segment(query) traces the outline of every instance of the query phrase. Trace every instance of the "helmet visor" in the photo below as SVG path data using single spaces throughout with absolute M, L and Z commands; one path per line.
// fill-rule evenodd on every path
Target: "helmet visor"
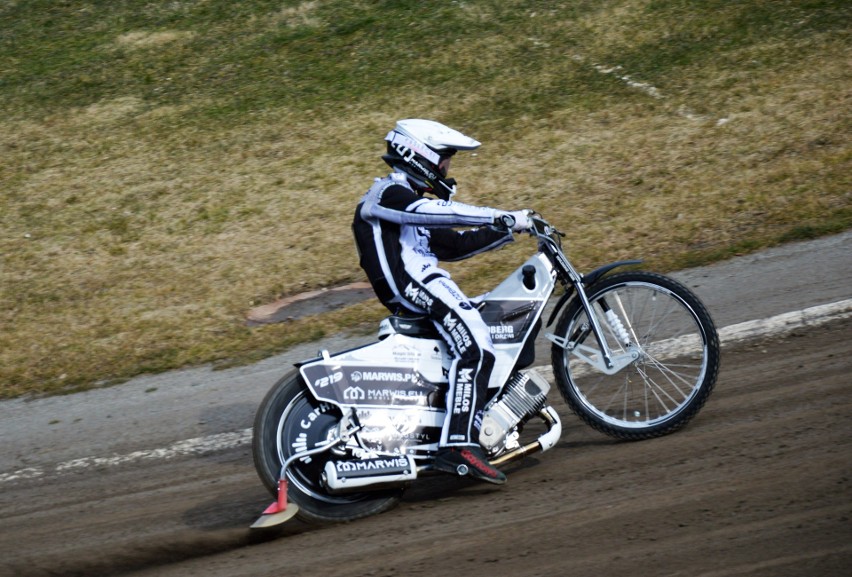
M 438 165 L 438 169 L 440 173 L 443 177 L 446 177 L 448 173 L 451 161 L 451 156 L 447 156 L 442 158 Z
M 440 151 L 440 160 L 437 166 L 440 173 L 443 177 L 447 176 L 450 166 L 451 158 L 456 154 L 457 150 L 451 148 Z

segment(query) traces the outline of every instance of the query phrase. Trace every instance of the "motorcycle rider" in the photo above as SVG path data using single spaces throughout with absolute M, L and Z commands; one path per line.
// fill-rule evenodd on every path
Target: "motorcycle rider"
M 353 230 L 362 266 L 381 302 L 393 313 L 428 314 L 455 356 L 450 372 L 447 399 L 447 413 L 434 466 L 436 470 L 469 475 L 479 480 L 500 484 L 506 481 L 506 475 L 491 465 L 478 442 L 480 420 L 495 359 L 489 328 L 477 310 L 438 262 L 460 260 L 501 246 L 513 240 L 512 231 L 519 232 L 529 229 L 529 211 L 506 211 L 463 204 L 450 200 L 456 191 L 456 180 L 447 177 L 451 158 L 457 151 L 473 150 L 481 146 L 478 141 L 435 121 L 419 119 L 399 120 L 386 137 L 388 151 L 382 158 L 393 170 L 387 177 L 377 179 L 358 204 L 353 223 Z M 477 227 L 459 232 L 451 227 Z M 425 197 L 426 192 L 438 198 Z

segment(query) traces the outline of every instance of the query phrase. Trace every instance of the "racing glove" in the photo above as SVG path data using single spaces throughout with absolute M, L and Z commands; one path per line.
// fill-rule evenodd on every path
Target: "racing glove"
M 500 218 L 506 227 L 509 228 L 515 232 L 523 232 L 529 230 L 532 225 L 529 216 L 532 212 L 530 209 L 525 209 L 518 211 L 513 211 L 502 214 Z

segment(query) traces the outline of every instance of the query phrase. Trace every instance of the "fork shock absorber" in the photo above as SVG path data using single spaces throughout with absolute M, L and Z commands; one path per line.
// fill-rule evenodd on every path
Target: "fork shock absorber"
M 618 316 L 612 309 L 607 309 L 605 315 L 612 329 L 621 343 L 626 346 L 630 344 L 630 337 L 621 320 Z

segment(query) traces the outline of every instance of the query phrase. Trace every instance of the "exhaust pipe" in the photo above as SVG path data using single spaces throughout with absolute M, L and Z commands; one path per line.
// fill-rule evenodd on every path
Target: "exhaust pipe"
M 330 493 L 343 493 L 364 490 L 377 490 L 403 486 L 417 478 L 417 467 L 413 457 L 406 455 L 391 456 L 360 460 L 348 460 L 330 461 L 326 463 L 322 476 L 323 482 Z
M 547 451 L 555 446 L 561 436 L 562 429 L 560 420 L 557 414 L 553 408 L 549 406 L 545 406 L 539 411 L 538 416 L 548 425 L 548 430 L 535 441 L 527 445 L 518 448 L 495 459 L 489 462 L 494 466 L 498 466 L 512 462 L 534 453 Z

